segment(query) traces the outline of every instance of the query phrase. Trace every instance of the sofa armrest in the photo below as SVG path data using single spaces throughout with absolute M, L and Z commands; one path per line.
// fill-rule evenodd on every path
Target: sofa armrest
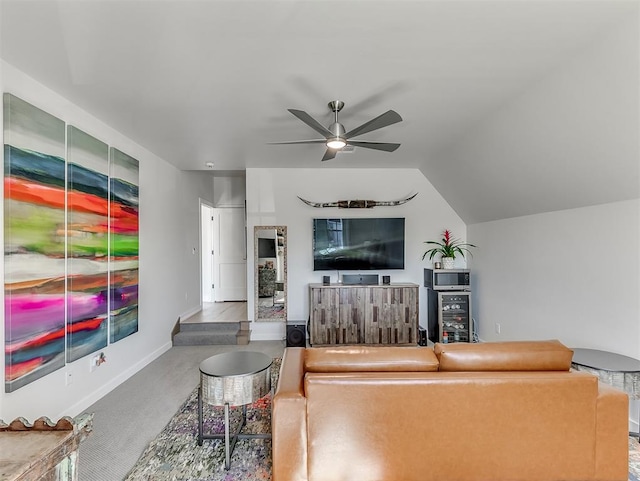
M 307 440 L 306 399 L 304 393 L 304 348 L 286 348 L 283 356 L 277 388 L 274 397 L 272 407 L 272 453 L 273 457 L 272 470 L 272 481 L 304 481 L 308 480 L 307 469 Z
M 626 481 L 628 477 L 628 434 L 629 400 L 626 393 L 609 385 L 599 382 L 596 412 L 596 474 L 595 479 L 606 481 L 615 481 L 619 480 Z

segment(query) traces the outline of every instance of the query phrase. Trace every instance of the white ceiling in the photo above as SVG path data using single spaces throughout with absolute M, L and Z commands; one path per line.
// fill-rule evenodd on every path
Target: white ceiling
M 537 157 L 549 156 L 534 139 L 518 146 L 529 155 L 518 158 L 488 142 L 478 156 L 462 149 L 482 125 L 543 84 L 545 80 L 631 20 L 637 25 L 639 13 L 637 0 L 498 0 L 440 1 L 366 0 L 316 1 L 168 0 L 50 0 L 44 1 L 0 0 L 1 58 L 53 89 L 180 169 L 208 171 L 204 164 L 214 162 L 216 171 L 225 172 L 253 167 L 360 168 L 419 168 L 468 223 L 638 197 L 638 170 L 620 184 L 602 186 L 594 197 L 589 179 L 576 186 L 573 200 L 553 186 L 578 182 L 572 168 L 541 167 L 542 172 L 530 174 Z M 359 148 L 322 163 L 322 145 L 266 145 L 272 141 L 318 138 L 318 134 L 286 111 L 290 108 L 304 110 L 325 125 L 332 123 L 327 103 L 335 98 L 347 103 L 339 117 L 347 131 L 389 109 L 396 110 L 405 121 L 362 136 L 359 140 L 391 141 L 403 144 L 394 154 Z M 614 169 L 633 169 L 638 162 L 637 148 L 630 154 L 590 160 Z M 545 186 L 504 187 L 516 171 L 543 183 L 552 174 L 557 181 Z M 637 68 L 629 103 L 634 113 L 638 110 L 637 55 L 627 60 Z M 595 139 L 585 138 L 581 150 L 562 153 L 579 159 Z M 594 115 L 613 114 L 603 104 Z M 530 202 L 542 191 L 545 202 Z M 636 123 L 629 135 L 637 139 L 637 114 Z M 579 167 L 589 176 L 590 164 Z M 606 131 L 597 143 L 607 142 Z M 637 54 L 637 36 L 632 49 Z

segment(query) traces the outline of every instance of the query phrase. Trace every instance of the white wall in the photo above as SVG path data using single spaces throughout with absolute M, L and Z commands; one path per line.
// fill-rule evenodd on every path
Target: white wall
M 440 239 L 443 229 L 451 229 L 456 236 L 465 239 L 466 226 L 418 169 L 339 169 L 324 168 L 320 169 L 246 169 L 247 212 L 249 252 L 253 253 L 253 228 L 257 225 L 287 225 L 288 301 L 288 320 L 305 322 L 308 318 L 308 284 L 321 282 L 323 275 L 331 275 L 331 282 L 337 282 L 337 271 L 313 272 L 312 219 L 325 217 L 405 217 L 405 269 L 376 272 L 391 276 L 392 282 L 412 282 L 423 286 L 423 268 L 431 265 L 420 260 L 425 250 L 424 240 Z M 401 206 L 360 209 L 314 208 L 305 204 L 296 197 L 299 196 L 311 201 L 322 202 L 357 199 L 383 201 L 402 199 L 417 192 L 417 197 Z M 253 322 L 252 327 L 252 339 L 281 339 L 284 332 L 281 322 Z M 248 311 L 250 320 L 254 313 L 253 258 L 250 254 L 248 261 Z M 420 287 L 420 306 L 426 306 L 426 290 Z M 426 309 L 420 309 L 421 324 L 426 326 Z
M 478 246 L 471 262 L 474 316 L 479 322 L 479 337 L 485 341 L 502 340 L 558 339 L 568 346 L 601 349 L 640 359 L 640 200 L 634 200 L 483 223 L 468 226 L 468 240 Z M 501 334 L 495 334 L 495 323 L 501 324 Z
M 89 372 L 89 358 L 85 357 L 12 393 L 0 392 L 0 418 L 9 421 L 21 415 L 31 421 L 43 415 L 56 419 L 63 415 L 76 415 L 169 348 L 171 344 L 170 333 L 178 317 L 187 311 L 197 308 L 199 301 L 199 253 L 191 250 L 198 247 L 199 197 L 211 200 L 213 196 L 211 179 L 180 171 L 115 130 L 6 63 L 0 61 L 0 88 L 25 100 L 132 156 L 140 161 L 140 225 L 139 229 L 140 253 L 139 332 L 104 349 L 108 361 L 92 373 Z M 65 372 L 72 372 L 73 382 L 70 386 L 65 385 Z M 4 328 L 0 332 L 0 345 L 4 345 Z M 4 373 L 4 355 L 0 364 Z
M 233 207 L 244 206 L 246 195 L 245 191 L 246 187 L 244 174 L 243 176 L 229 176 L 213 177 L 214 194 L 214 207 Z

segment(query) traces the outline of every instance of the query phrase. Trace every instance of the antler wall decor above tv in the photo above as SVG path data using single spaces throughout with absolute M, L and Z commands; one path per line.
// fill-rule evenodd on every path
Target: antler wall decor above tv
M 298 196 L 298 198 L 306 204 L 315 208 L 325 208 L 329 207 L 346 208 L 372 208 L 378 206 L 395 206 L 404 204 L 414 198 L 418 194 L 416 193 L 411 196 L 402 200 L 392 201 L 357 200 L 342 200 L 338 201 L 321 203 L 319 202 L 312 202 L 304 199 Z

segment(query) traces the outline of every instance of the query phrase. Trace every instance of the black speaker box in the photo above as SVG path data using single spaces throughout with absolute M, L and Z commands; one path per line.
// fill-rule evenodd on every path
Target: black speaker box
M 418 344 L 421 346 L 427 346 L 428 342 L 427 341 L 427 330 L 419 325 L 418 334 Z
M 330 276 L 323 276 L 323 280 L 322 284 L 326 286 L 330 285 Z
M 382 276 L 382 281 L 383 285 L 390 285 L 391 279 L 390 281 L 390 276 Z
M 344 286 L 345 285 L 377 285 L 379 282 L 379 276 L 376 274 L 346 274 L 342 276 Z
M 303 324 L 286 324 L 286 347 L 306 347 L 306 326 Z

